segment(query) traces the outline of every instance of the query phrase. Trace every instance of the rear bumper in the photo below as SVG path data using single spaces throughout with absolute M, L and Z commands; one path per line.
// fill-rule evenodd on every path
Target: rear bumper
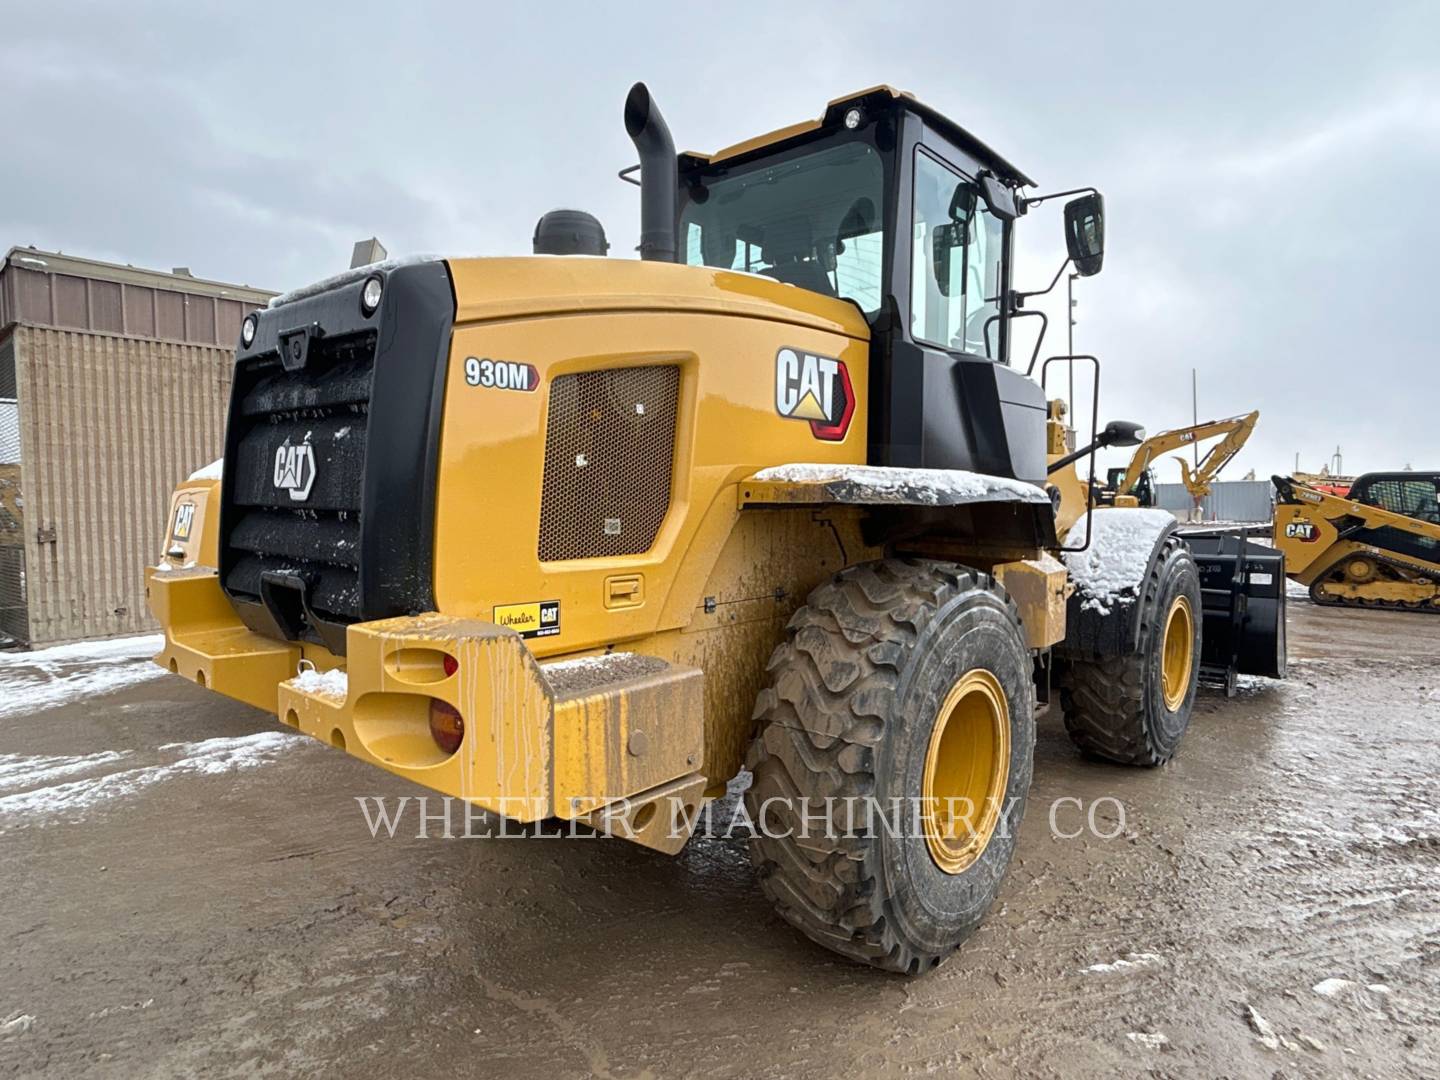
M 354 624 L 348 628 L 344 686 L 296 678 L 302 658 L 328 668 L 337 659 L 314 646 L 276 640 L 251 631 L 237 617 L 212 568 L 146 573 L 150 605 L 166 636 L 156 663 L 207 688 L 270 712 L 300 731 L 421 785 L 524 823 L 549 817 L 590 818 L 623 800 L 637 809 L 659 796 L 697 803 L 704 784 L 698 772 L 703 750 L 702 672 L 646 657 L 598 659 L 547 675 L 517 634 L 494 624 L 433 613 Z M 431 701 L 450 703 L 464 718 L 465 732 L 459 751 L 447 755 L 429 733 Z M 663 836 L 628 837 L 667 850 Z M 651 812 L 644 821 L 669 827 Z M 455 660 L 453 674 L 446 673 L 445 657 Z

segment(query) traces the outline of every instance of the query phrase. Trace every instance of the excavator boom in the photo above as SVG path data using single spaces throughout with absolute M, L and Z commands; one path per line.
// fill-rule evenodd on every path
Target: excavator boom
M 1210 493 L 1210 484 L 1245 444 L 1253 431 L 1259 416 L 1258 410 L 1244 415 L 1200 423 L 1159 433 L 1146 439 L 1136 450 L 1123 475 L 1115 485 L 1115 494 L 1123 496 L 1133 493 L 1145 473 L 1159 456 L 1211 438 L 1222 437 L 1193 468 L 1183 458 L 1179 458 L 1182 480 L 1189 493 L 1198 501 Z

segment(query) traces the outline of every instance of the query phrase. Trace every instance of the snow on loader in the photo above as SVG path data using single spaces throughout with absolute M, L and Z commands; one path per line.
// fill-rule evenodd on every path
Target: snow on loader
M 175 492 L 165 563 L 148 574 L 150 604 L 166 634 L 158 663 L 212 690 L 275 712 L 286 724 L 421 785 L 519 821 L 578 820 L 666 853 L 684 845 L 697 809 L 748 766 L 751 849 L 761 885 L 785 919 L 828 949 L 882 968 L 914 974 L 934 966 L 981 920 L 1005 877 L 1031 780 L 1036 708 L 1058 694 L 1074 742 L 1098 758 L 1153 767 L 1174 755 L 1188 723 L 1202 661 L 1202 587 L 1196 559 L 1162 511 L 1090 507 L 1096 447 L 1139 442 L 1137 425 L 1092 423 L 1083 448 L 1044 389 L 1044 373 L 1075 358 L 1015 361 L 1014 327 L 1029 296 L 1012 286 L 1014 230 L 1047 199 L 1019 169 L 943 114 L 884 86 L 832 101 L 821 118 L 709 154 L 678 153 L 646 87 L 633 87 L 623 118 L 640 155 L 641 260 L 595 258 L 607 249 L 600 223 L 574 211 L 541 219 L 534 257 L 424 260 L 371 265 L 286 296 L 241 326 L 220 483 L 198 479 Z M 1103 199 L 1085 188 L 1063 207 L 1069 261 L 1084 276 L 1102 269 Z M 914 828 L 892 828 L 869 811 L 914 806 Z

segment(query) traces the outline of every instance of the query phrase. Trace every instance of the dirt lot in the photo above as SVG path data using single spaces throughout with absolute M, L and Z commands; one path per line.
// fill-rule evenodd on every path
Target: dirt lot
M 354 797 L 418 795 L 417 790 L 171 676 L 152 677 L 122 646 L 99 658 L 5 659 L 0 690 L 0 1075 L 440 1075 L 551 1077 L 1107 1076 L 1117 1072 L 1169 1076 L 1434 1076 L 1440 1066 L 1440 744 L 1440 618 L 1330 612 L 1296 601 L 1291 611 L 1292 680 L 1248 683 L 1237 701 L 1205 695 L 1178 760 L 1152 773 L 1105 767 L 1079 760 L 1054 715 L 1042 717 L 1035 783 L 1014 869 L 988 923 L 933 975 L 909 981 L 839 962 L 787 929 L 757 896 L 741 842 L 699 838 L 673 860 L 607 840 L 531 840 L 413 838 L 418 818 L 406 818 L 395 839 L 372 838 Z M 1085 831 L 1085 812 L 1099 800 L 1096 833 Z

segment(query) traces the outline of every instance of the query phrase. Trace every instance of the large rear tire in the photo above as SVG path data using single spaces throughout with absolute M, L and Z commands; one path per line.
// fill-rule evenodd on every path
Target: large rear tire
M 1157 766 L 1173 757 L 1189 724 L 1200 670 L 1202 609 L 1199 574 L 1190 551 L 1178 537 L 1167 539 L 1148 574 L 1141 599 L 1138 650 L 1132 654 L 1088 660 L 1069 659 L 1061 676 L 1061 701 L 1066 729 L 1074 744 L 1088 755 L 1123 764 Z
M 759 695 L 755 714 L 761 725 L 746 761 L 754 777 L 745 805 L 756 832 L 750 850 L 760 883 L 781 916 L 813 940 L 840 954 L 880 968 L 916 975 L 934 966 L 976 926 L 992 903 L 1011 859 L 1032 776 L 1034 733 L 1033 665 L 1013 602 L 990 576 L 947 563 L 888 560 L 851 567 L 814 591 L 793 618 L 769 665 L 772 684 Z M 873 816 L 883 809 L 898 829 Z

